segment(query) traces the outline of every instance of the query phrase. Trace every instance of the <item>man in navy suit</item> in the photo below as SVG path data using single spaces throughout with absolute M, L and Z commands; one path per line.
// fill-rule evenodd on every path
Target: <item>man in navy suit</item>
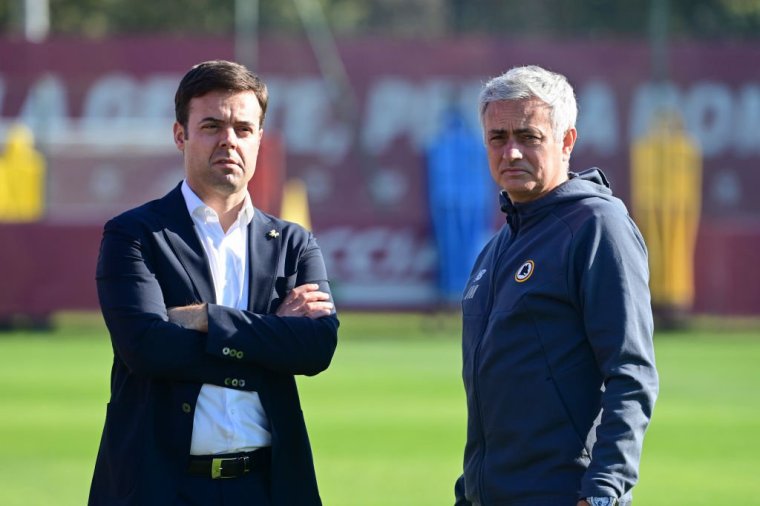
M 186 179 L 164 197 L 123 213 L 105 225 L 97 271 L 98 295 L 114 349 L 110 399 L 90 493 L 89 505 L 179 506 L 244 505 L 320 505 L 320 501 L 307 433 L 293 375 L 314 375 L 328 368 L 337 344 L 337 323 L 322 255 L 312 235 L 299 226 L 268 215 L 254 208 L 246 186 L 254 173 L 267 104 L 267 86 L 239 63 L 211 61 L 194 66 L 181 80 L 175 98 L 174 141 L 183 155 Z

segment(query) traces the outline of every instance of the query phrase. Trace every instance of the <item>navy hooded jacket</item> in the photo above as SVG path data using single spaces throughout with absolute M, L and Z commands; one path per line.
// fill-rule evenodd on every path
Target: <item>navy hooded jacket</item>
M 457 505 L 512 506 L 575 506 L 580 498 L 590 496 L 616 497 L 627 505 L 637 478 L 643 440 L 658 390 L 652 338 L 653 326 L 648 285 L 647 249 L 639 232 L 621 201 L 614 197 L 601 170 L 592 169 L 581 174 L 570 173 L 570 179 L 545 196 L 529 203 L 513 203 L 502 192 L 502 209 L 507 213 L 507 223 L 486 246 L 475 263 L 463 297 L 463 377 L 469 411 L 463 475 L 456 485 Z

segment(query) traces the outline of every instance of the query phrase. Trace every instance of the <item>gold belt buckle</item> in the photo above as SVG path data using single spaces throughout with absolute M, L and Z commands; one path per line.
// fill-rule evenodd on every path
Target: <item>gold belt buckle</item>
M 222 476 L 222 465 L 224 461 L 230 459 L 218 458 L 213 458 L 211 464 L 211 475 L 212 479 L 217 479 L 232 478 L 228 477 Z

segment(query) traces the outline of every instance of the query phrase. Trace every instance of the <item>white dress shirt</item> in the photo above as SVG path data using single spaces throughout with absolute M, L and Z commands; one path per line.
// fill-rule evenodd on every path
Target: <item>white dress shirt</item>
M 195 411 L 190 454 L 205 455 L 251 451 L 271 444 L 271 436 L 268 419 L 261 403 L 258 393 L 231 389 L 205 383 L 201 388 Z M 196 232 L 205 251 L 211 269 L 217 304 L 240 309 L 247 309 L 249 290 L 248 263 L 247 258 L 248 226 L 253 218 L 254 209 L 248 195 L 236 220 L 226 233 L 222 230 L 217 213 L 201 201 L 184 180 L 181 189 L 189 212 L 195 225 Z

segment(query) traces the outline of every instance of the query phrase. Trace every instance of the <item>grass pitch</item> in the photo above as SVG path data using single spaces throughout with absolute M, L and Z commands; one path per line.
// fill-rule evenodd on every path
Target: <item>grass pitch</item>
M 330 369 L 317 377 L 298 380 L 311 438 L 324 505 L 328 506 L 444 505 L 453 503 L 453 483 L 461 469 L 466 413 L 460 376 L 459 327 L 457 317 L 445 316 L 343 314 L 338 352 Z M 656 335 L 657 359 L 661 377 L 661 393 L 645 443 L 640 485 L 634 490 L 636 504 L 647 506 L 671 505 L 760 504 L 760 372 L 760 333 L 756 327 L 730 328 L 703 325 L 697 330 Z M 98 317 L 64 316 L 54 332 L 17 332 L 0 334 L 0 506 L 84 506 L 108 398 L 111 351 L 107 335 Z

